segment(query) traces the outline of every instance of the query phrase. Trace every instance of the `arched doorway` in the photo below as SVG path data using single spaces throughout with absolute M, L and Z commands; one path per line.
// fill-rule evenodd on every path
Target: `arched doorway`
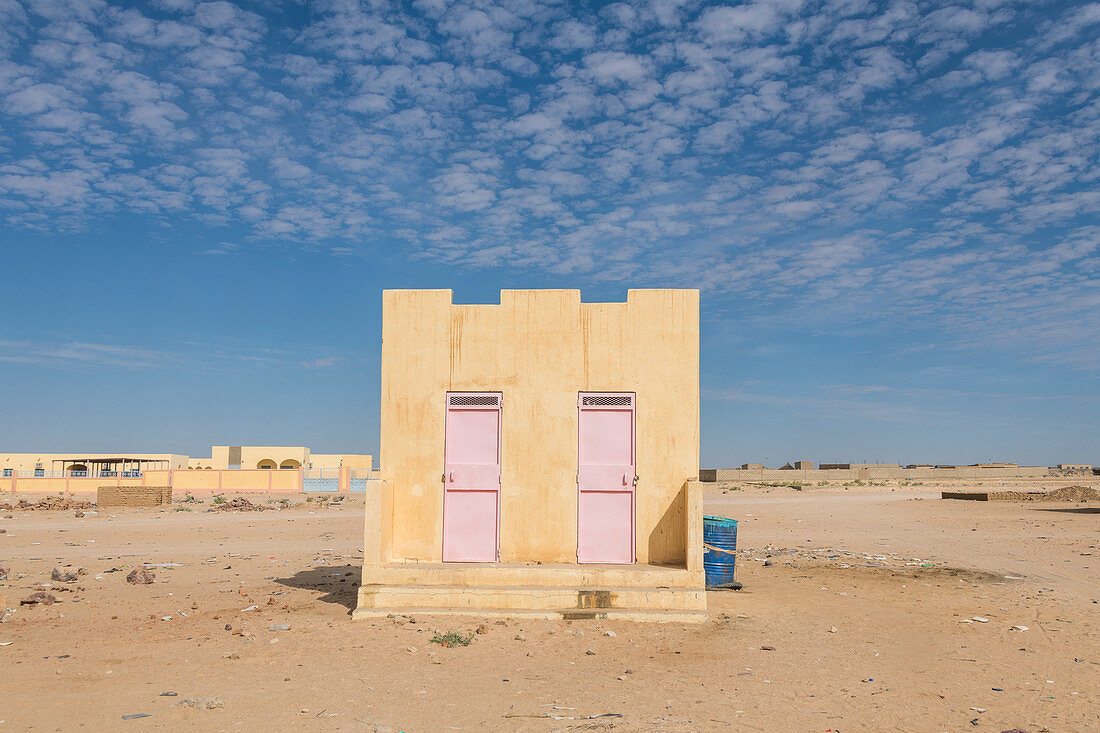
M 294 459 L 286 459 L 280 464 L 279 469 L 291 469 L 295 470 L 299 468 L 301 463 Z
M 275 469 L 278 467 L 274 460 L 268 459 L 264 459 L 259 461 L 257 465 L 257 469 Z

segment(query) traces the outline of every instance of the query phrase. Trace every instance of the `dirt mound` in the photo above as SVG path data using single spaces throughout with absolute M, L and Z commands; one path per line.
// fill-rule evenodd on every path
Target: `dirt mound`
M 1071 486 L 1053 490 L 1045 494 L 1042 501 L 1064 501 L 1077 502 L 1100 501 L 1100 492 L 1093 488 L 1085 486 Z
M 35 504 L 25 499 L 20 499 L 14 506 L 9 503 L 0 503 L 0 510 L 9 511 L 16 509 L 23 510 L 48 510 L 52 511 L 63 510 L 80 510 L 94 508 L 90 501 L 70 499 L 58 496 L 59 497 L 44 497 Z
M 254 504 L 247 499 L 238 497 L 212 507 L 212 511 L 262 511 L 268 508 L 261 505 Z

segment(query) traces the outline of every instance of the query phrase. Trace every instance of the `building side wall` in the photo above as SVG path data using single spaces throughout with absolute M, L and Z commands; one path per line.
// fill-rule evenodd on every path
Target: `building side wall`
M 576 562 L 577 535 L 577 403 L 579 391 L 623 391 L 637 394 L 637 561 L 682 564 L 685 552 L 683 486 L 699 472 L 698 292 L 689 290 L 631 290 L 626 303 L 581 304 L 579 291 L 502 291 L 500 305 L 452 305 L 451 290 L 433 291 L 386 291 L 383 295 L 381 474 L 392 488 L 392 559 L 442 560 L 442 538 L 445 398 L 448 391 L 496 391 L 503 392 L 500 545 L 502 561 Z

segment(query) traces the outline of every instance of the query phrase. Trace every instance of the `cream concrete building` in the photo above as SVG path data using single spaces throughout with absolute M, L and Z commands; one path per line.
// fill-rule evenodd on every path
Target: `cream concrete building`
M 582 303 L 578 290 L 502 291 L 499 305 L 455 305 L 450 290 L 396 290 L 383 293 L 380 492 L 367 492 L 363 579 L 355 615 L 359 618 L 408 608 L 453 613 L 687 620 L 705 620 L 699 483 L 699 302 L 696 290 L 630 290 L 626 303 Z
M 24 476 L 29 477 L 53 476 L 68 473 L 78 476 L 113 476 L 117 474 L 138 475 L 145 470 L 173 470 L 186 468 L 189 460 L 185 454 L 155 454 L 117 453 L 111 454 L 89 453 L 39 453 L 0 453 L 0 477 Z
M 345 468 L 368 471 L 372 467 L 373 459 L 369 454 L 317 454 L 304 447 L 212 446 L 210 458 L 193 458 L 180 454 L 115 453 L 111 454 L 43 452 L 33 453 L 0 453 L 0 477 L 51 477 L 65 475 L 80 477 L 135 477 L 146 471 L 193 469 L 228 469 L 232 468 L 255 469 L 322 469 L 327 472 Z
M 313 453 L 306 447 L 268 446 L 211 446 L 211 458 L 196 458 L 188 459 L 188 468 L 203 469 L 227 469 L 231 468 L 254 469 L 338 469 L 342 467 L 357 469 L 370 469 L 372 465 L 372 456 L 363 454 L 323 454 Z

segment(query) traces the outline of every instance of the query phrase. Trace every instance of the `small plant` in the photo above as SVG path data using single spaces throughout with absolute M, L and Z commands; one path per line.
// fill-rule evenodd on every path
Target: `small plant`
M 314 501 L 314 497 L 312 496 L 307 496 L 306 498 L 306 502 L 312 502 Z
M 180 502 L 187 504 L 202 503 L 202 500 L 196 497 L 188 491 Z
M 225 503 L 225 499 L 223 495 L 219 494 L 213 496 L 213 504 L 218 505 Z
M 465 636 L 459 632 L 453 631 L 449 631 L 445 634 L 435 633 L 430 641 L 433 643 L 452 648 L 459 646 L 469 646 L 474 637 L 473 632 Z
M 818 487 L 819 486 L 826 486 L 828 485 L 828 481 L 824 480 L 817 482 Z
M 173 511 L 178 512 L 190 512 L 193 510 L 192 509 L 188 507 L 178 506 L 173 508 Z

